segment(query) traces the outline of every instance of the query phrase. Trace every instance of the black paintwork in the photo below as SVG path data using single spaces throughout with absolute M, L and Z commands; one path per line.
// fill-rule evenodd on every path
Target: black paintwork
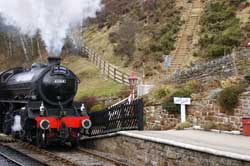
M 73 99 L 77 91 L 78 80 L 74 73 L 67 68 L 62 66 L 59 64 L 54 63 L 52 64 L 38 64 L 32 65 L 31 69 L 16 68 L 7 70 L 1 73 L 0 74 L 0 100 L 23 100 L 27 101 L 34 100 L 44 101 L 46 103 L 50 105 L 54 105 L 55 106 L 61 104 L 66 105 L 73 101 Z

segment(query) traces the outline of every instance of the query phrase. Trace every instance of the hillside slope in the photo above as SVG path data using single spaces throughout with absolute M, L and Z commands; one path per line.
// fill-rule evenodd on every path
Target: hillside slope
M 80 79 L 80 83 L 78 89 L 76 100 L 79 100 L 85 97 L 92 97 L 92 96 L 104 98 L 113 97 L 122 97 L 127 94 L 128 88 L 128 87 L 110 80 L 100 73 L 96 67 L 90 62 L 85 58 L 82 58 L 78 56 L 66 55 L 68 56 L 64 56 L 63 63 L 65 65 L 71 69 L 78 77 Z
M 153 83 L 164 80 L 166 73 L 164 66 L 164 59 L 165 55 L 172 55 L 174 60 L 173 64 L 177 66 L 169 72 L 172 73 L 185 67 L 230 53 L 234 47 L 238 47 L 245 46 L 246 41 L 250 41 L 249 2 L 246 0 L 212 0 L 208 1 L 196 0 L 189 1 L 171 0 L 147 0 L 143 1 L 135 0 L 122 1 L 108 0 L 102 0 L 105 6 L 104 10 L 98 15 L 97 19 L 91 20 L 85 34 L 85 45 L 96 51 L 103 56 L 109 62 L 122 68 L 124 71 L 135 70 L 140 77 L 145 73 L 147 83 Z M 174 56 L 178 54 L 183 56 Z
M 144 72 L 146 77 L 150 77 L 146 82 L 155 82 L 156 76 L 165 73 L 163 62 L 165 56 L 175 49 L 175 42 L 178 37 L 178 32 L 185 20 L 185 18 L 181 17 L 186 11 L 190 4 L 184 1 L 167 0 L 147 0 L 145 1 L 137 0 L 119 1 L 113 0 L 104 0 L 103 2 L 105 6 L 104 10 L 98 15 L 97 19 L 92 20 L 84 35 L 85 39 L 85 45 L 89 47 L 105 57 L 107 61 L 117 66 L 121 67 L 125 72 L 133 69 L 137 71 L 137 75 L 143 77 Z

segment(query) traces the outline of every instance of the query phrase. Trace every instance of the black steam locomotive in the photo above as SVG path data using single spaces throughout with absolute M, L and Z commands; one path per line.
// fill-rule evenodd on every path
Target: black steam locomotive
M 29 69 L 20 68 L 20 67 L 7 70 L 0 73 L 0 127 L 5 134 L 11 134 L 24 140 L 35 143 L 39 146 L 46 146 L 53 142 L 61 143 L 70 142 L 73 146 L 78 144 L 79 139 L 83 133 L 87 131 L 91 126 L 91 121 L 85 110 L 84 105 L 76 105 L 73 101 L 77 91 L 79 81 L 76 75 L 66 67 L 60 65 L 60 58 L 48 58 L 48 64 L 35 64 Z

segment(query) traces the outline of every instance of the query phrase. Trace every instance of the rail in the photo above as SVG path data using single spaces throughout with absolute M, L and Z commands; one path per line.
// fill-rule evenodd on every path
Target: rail
M 1 156 L 12 163 L 14 163 L 14 165 L 21 166 L 26 166 L 21 163 L 13 159 L 9 156 L 4 154 L 5 153 L 0 152 L 0 156 Z
M 107 62 L 99 55 L 94 51 L 88 48 L 84 47 L 83 46 L 82 52 L 83 54 L 88 56 L 89 60 L 95 64 L 102 72 L 105 75 L 109 78 L 117 82 L 122 84 L 129 85 L 129 79 L 128 81 L 129 76 L 128 74 L 123 72 L 113 65 L 112 65 Z

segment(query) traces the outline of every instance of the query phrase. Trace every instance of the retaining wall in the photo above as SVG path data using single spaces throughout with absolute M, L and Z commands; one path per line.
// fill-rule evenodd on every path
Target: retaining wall
M 246 161 L 243 161 L 239 159 L 233 159 L 229 157 L 215 155 L 215 154 L 198 151 L 173 145 L 150 141 L 122 135 L 114 136 L 113 137 L 84 141 L 86 147 L 94 149 L 108 153 L 118 156 L 122 158 L 126 158 L 129 165 L 144 166 L 196 166 L 202 165 L 205 166 L 250 166 L 250 162 Z
M 167 82 L 178 83 L 184 83 L 191 80 L 198 80 L 204 82 L 215 80 L 225 79 L 232 76 L 239 75 L 244 75 L 248 73 L 250 74 L 250 50 L 248 49 L 243 49 L 239 51 L 235 51 L 231 54 L 211 61 L 203 64 L 195 65 L 193 67 L 185 69 L 186 70 L 176 72 L 171 76 L 167 78 Z

